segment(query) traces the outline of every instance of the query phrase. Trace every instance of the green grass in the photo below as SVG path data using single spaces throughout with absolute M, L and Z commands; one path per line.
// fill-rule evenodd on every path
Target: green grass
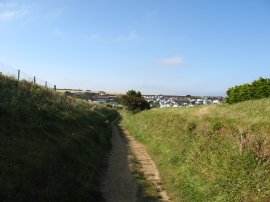
M 110 137 L 111 133 L 109 123 L 112 120 L 116 117 L 116 112 L 108 109 L 99 105 L 92 105 L 87 102 L 68 97 L 39 86 L 23 81 L 19 82 L 11 78 L 0 76 L 0 201 L 25 201 L 29 202 L 34 201 L 102 201 L 102 196 L 100 189 L 100 178 L 102 174 L 102 170 L 106 163 L 106 156 L 111 147 L 110 142 Z
M 146 145 L 160 172 L 163 183 L 170 197 L 177 201 L 270 201 L 270 195 L 270 99 L 263 99 L 240 103 L 232 105 L 215 105 L 204 107 L 169 109 L 154 109 L 136 114 L 132 114 L 122 111 L 123 120 L 122 123 L 137 139 Z

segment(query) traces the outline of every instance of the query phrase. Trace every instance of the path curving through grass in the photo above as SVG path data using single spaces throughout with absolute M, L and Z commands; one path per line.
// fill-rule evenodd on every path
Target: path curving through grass
M 132 137 L 129 132 L 118 125 L 119 117 L 111 124 L 112 130 L 112 150 L 109 159 L 109 164 L 107 172 L 104 181 L 104 185 L 102 190 L 105 200 L 109 202 L 114 202 L 125 201 L 129 202 L 142 201 L 170 201 L 165 191 L 161 188 L 159 173 L 154 163 L 148 154 L 146 148 Z

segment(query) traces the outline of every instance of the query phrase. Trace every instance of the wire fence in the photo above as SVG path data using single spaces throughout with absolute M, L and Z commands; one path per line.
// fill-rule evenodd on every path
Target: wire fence
M 1 74 L 12 77 L 15 79 L 20 80 L 24 80 L 31 83 L 37 84 L 41 86 L 42 86 L 56 90 L 56 85 L 53 84 L 48 82 L 45 80 L 35 76 L 30 75 L 24 72 L 19 69 L 17 69 L 11 66 L 0 62 L 0 74 Z

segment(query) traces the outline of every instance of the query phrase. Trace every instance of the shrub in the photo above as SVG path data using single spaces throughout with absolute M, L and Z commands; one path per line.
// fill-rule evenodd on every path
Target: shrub
M 270 97 L 270 79 L 263 78 L 259 78 L 259 79 L 254 81 L 250 84 L 245 84 L 238 86 L 233 87 L 228 89 L 227 92 L 227 98 L 226 102 L 231 104 L 243 101 L 257 99 L 265 98 Z
M 137 92 L 133 90 L 129 90 L 126 95 L 122 95 L 120 98 L 120 103 L 125 106 L 128 110 L 134 112 L 138 112 L 146 109 L 150 109 L 150 106 L 148 102 L 142 96 L 140 91 Z

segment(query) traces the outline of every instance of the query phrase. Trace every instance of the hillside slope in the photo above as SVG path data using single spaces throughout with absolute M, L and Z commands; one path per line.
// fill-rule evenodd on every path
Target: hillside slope
M 111 130 L 108 123 L 115 118 L 116 112 L 98 105 L 90 105 L 89 103 L 64 96 L 42 87 L 25 82 L 19 82 L 11 78 L 0 76 L 0 201 L 77 201 L 98 201 L 102 200 L 100 190 L 99 178 L 102 173 L 101 171 L 106 161 L 106 155 L 110 148 L 110 140 Z
M 149 151 L 156 163 L 160 172 L 164 185 L 170 196 L 176 201 L 270 201 L 270 195 L 270 99 L 263 99 L 240 103 L 232 105 L 215 105 L 204 107 L 169 109 L 155 109 L 148 111 L 144 111 L 135 115 L 122 111 L 123 120 L 122 123 L 136 138 L 147 146 Z

